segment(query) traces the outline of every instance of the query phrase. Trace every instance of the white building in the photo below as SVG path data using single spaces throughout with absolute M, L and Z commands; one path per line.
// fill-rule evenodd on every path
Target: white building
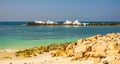
M 62 24 L 72 24 L 72 21 L 67 20 Z
M 73 23 L 73 25 L 80 25 L 81 23 L 77 20 L 76 19 Z
M 41 24 L 45 24 L 47 22 L 41 21 L 37 21 L 36 19 L 35 23 Z
M 45 23 L 48 24 L 58 24 L 54 21 L 49 20 Z

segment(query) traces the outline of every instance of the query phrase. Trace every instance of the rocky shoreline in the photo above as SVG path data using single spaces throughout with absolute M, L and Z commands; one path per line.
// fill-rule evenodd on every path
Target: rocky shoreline
M 9 63 L 3 63 L 6 61 L 4 60 L 9 59 L 13 60 L 18 59 L 18 60 L 22 59 L 29 58 L 26 60 L 32 59 L 32 57 L 34 61 L 30 64 L 56 64 L 58 62 L 62 64 L 68 64 L 66 63 L 73 64 L 79 64 L 83 63 L 84 64 L 89 64 L 87 63 L 92 64 L 120 64 L 120 33 L 110 33 L 112 34 L 107 34 L 103 36 L 98 34 L 98 35 L 93 36 L 86 38 L 79 39 L 78 41 L 72 43 L 60 44 L 53 44 L 46 46 L 40 46 L 28 49 L 20 50 L 18 50 L 14 52 L 12 50 L 12 54 L 10 50 L 9 52 L 7 51 L 1 51 L 0 54 L 1 59 L 0 63 L 7 64 L 11 64 Z M 35 61 L 34 57 L 40 58 L 37 62 L 41 62 L 43 63 L 37 63 L 33 62 Z M 16 62 L 14 61 L 10 63 L 14 64 Z M 24 64 L 24 62 L 22 63 L 16 63 L 19 64 Z M 42 62 L 43 61 L 42 59 L 44 59 L 45 62 Z M 39 55 L 43 55 L 44 56 L 39 56 Z M 25 63 L 28 64 L 29 64 L 29 62 Z M 47 53 L 47 55 L 44 54 Z M 42 58 L 41 61 L 40 59 L 41 58 Z M 66 61 L 63 60 L 67 59 L 66 60 Z M 20 58 L 21 59 L 19 59 L 17 58 Z M 4 61 L 2 61 L 3 59 Z M 8 61 L 10 60 L 6 60 Z M 48 58 L 50 59 L 47 59 Z M 56 58 L 58 59 L 55 59 Z
M 120 64 L 120 33 L 111 33 L 113 34 L 108 34 L 104 36 L 100 35 L 97 35 L 83 39 L 81 39 L 74 43 L 72 43 L 67 46 L 65 51 L 57 51 L 52 53 L 51 55 L 54 56 L 70 57 L 73 57 L 72 61 L 73 60 L 81 60 L 79 61 L 88 60 L 94 60 L 94 64 Z

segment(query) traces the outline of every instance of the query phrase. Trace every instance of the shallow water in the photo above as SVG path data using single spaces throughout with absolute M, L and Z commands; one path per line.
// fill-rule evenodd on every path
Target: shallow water
M 88 37 L 93 35 L 100 34 L 104 35 L 108 33 L 119 32 L 120 32 L 120 26 L 81 26 L 83 27 L 79 26 L 29 26 L 23 25 L 27 22 L 19 22 L 13 23 L 15 22 L 10 23 L 0 22 L 0 49 L 6 49 L 11 48 L 9 49 L 20 48 L 29 48 L 41 45 L 46 45 L 54 43 L 58 43 L 73 42 L 77 40 L 78 39 Z

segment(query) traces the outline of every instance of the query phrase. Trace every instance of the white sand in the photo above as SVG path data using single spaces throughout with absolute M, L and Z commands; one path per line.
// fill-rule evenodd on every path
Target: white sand
M 93 61 L 92 60 L 78 61 L 71 61 L 71 60 L 70 56 L 69 58 L 57 57 L 51 57 L 49 53 L 43 53 L 45 54 L 41 54 L 35 57 L 27 58 L 16 58 L 15 56 L 11 55 L 12 57 L 12 59 L 7 59 L 1 58 L 0 60 L 0 64 L 93 64 Z M 10 53 L 11 52 L 15 52 L 13 50 L 11 51 L 12 50 L 7 50 L 7 52 L 4 50 L 0 51 L 0 53 L 1 57 L 5 55 L 4 53 L 7 53 L 8 55 L 8 51 Z

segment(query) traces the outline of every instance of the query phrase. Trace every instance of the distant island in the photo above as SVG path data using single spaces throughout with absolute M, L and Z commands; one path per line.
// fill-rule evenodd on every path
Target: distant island
M 65 25 L 76 26 L 120 26 L 120 22 L 90 22 L 92 23 L 88 22 L 83 22 L 85 23 L 78 21 L 80 20 L 76 20 L 72 22 L 73 21 L 67 20 L 64 22 L 57 22 L 49 20 L 47 21 L 39 21 L 31 22 L 27 23 L 28 26 L 41 25 L 54 25 L 52 26 L 56 25 L 65 26 Z

